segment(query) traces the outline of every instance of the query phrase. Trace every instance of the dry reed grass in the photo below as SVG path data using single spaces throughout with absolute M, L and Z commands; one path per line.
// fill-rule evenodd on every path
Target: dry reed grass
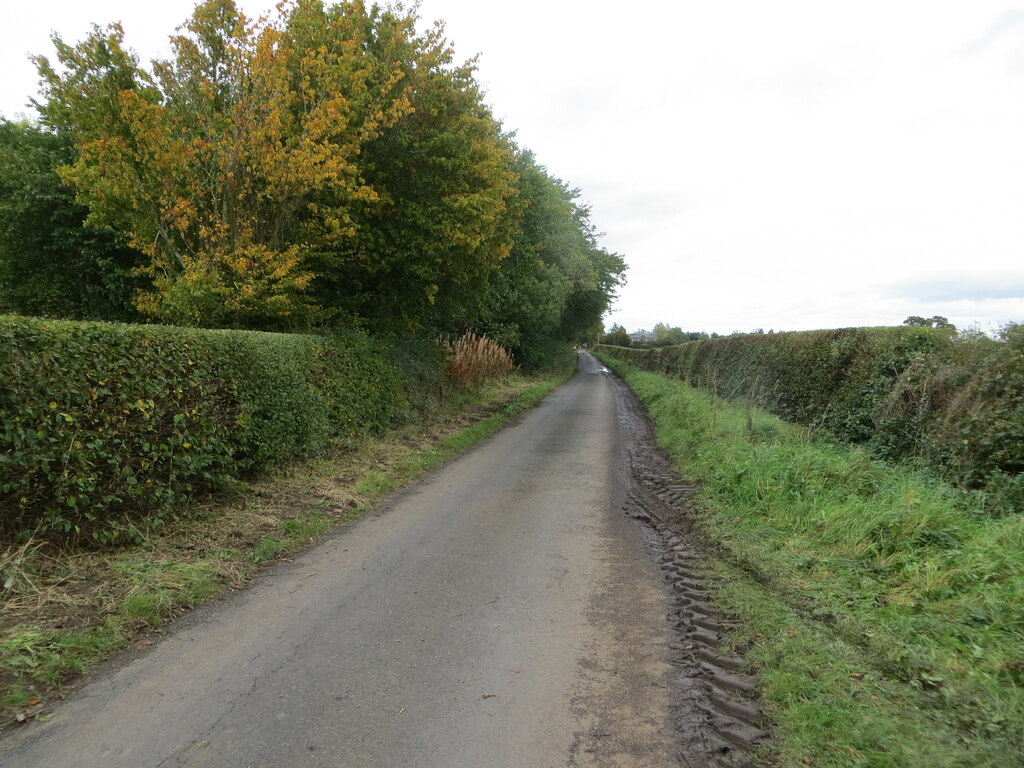
M 484 336 L 478 336 L 473 333 L 466 333 L 454 342 L 446 343 L 450 358 L 445 368 L 445 373 L 449 380 L 464 386 L 478 385 L 488 381 L 500 379 L 511 372 L 514 365 L 510 353 L 504 348 Z

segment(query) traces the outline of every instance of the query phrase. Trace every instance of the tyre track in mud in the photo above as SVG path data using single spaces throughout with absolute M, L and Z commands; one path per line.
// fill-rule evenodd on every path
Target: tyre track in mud
M 622 511 L 647 527 L 650 542 L 661 560 L 661 569 L 670 591 L 672 604 L 668 617 L 673 633 L 670 660 L 675 669 L 672 720 L 679 734 L 681 762 L 688 766 L 708 765 L 714 768 L 757 768 L 754 751 L 771 743 L 770 725 L 758 706 L 757 680 L 748 673 L 743 657 L 728 655 L 722 649 L 724 636 L 733 626 L 728 617 L 715 606 L 709 590 L 711 586 L 699 563 L 708 556 L 690 517 L 692 510 L 689 500 L 699 485 L 682 481 L 656 443 L 652 426 L 641 403 L 624 382 L 608 370 L 606 374 L 614 384 L 617 413 L 623 437 L 627 482 Z

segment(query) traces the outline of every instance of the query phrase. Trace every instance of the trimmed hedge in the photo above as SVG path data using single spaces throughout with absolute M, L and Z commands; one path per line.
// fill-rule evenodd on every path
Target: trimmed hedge
M 903 326 L 747 335 L 697 341 L 671 347 L 638 349 L 600 345 L 595 350 L 644 370 L 671 375 L 726 399 L 742 398 L 795 423 L 824 429 L 842 440 L 866 445 L 875 455 L 888 460 L 917 459 L 937 468 L 948 478 L 967 488 L 986 490 L 990 509 L 1019 512 L 1024 502 L 1024 334 L 1024 326 L 1009 326 L 1000 342 L 979 334 L 956 337 L 942 330 Z
M 336 437 L 373 432 L 389 427 L 406 409 L 402 375 L 370 338 L 360 332 L 320 336 L 43 320 L 0 315 L 0 532 L 34 531 L 89 537 L 104 542 L 139 536 L 139 522 L 160 523 L 197 490 L 215 488 L 229 478 L 272 464 L 322 453 Z

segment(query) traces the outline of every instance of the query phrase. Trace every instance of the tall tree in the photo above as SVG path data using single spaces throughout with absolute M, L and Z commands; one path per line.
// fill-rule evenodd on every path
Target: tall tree
M 518 224 L 510 256 L 492 273 L 477 325 L 512 349 L 520 361 L 529 364 L 541 364 L 556 355 L 566 342 L 596 341 L 601 331 L 601 317 L 608 308 L 623 277 L 625 266 L 622 258 L 601 248 L 589 219 L 589 210 L 578 203 L 578 192 L 550 175 L 528 150 L 517 153 Z
M 365 181 L 377 194 L 353 216 L 356 225 L 353 240 L 338 243 L 320 253 L 318 290 L 324 300 L 393 328 L 450 330 L 466 314 L 465 305 L 475 302 L 487 276 L 509 252 L 513 225 L 514 181 L 511 152 L 476 83 L 474 62 L 458 63 L 439 23 L 422 35 L 415 31 L 416 16 L 375 7 L 370 14 L 371 54 L 403 74 L 397 84 L 410 109 L 364 147 L 360 158 Z
M 376 196 L 363 182 L 355 161 L 362 147 L 409 108 L 404 96 L 391 97 L 372 86 L 401 76 L 398 72 L 383 72 L 368 51 L 362 3 L 346 3 L 329 21 L 319 0 L 299 0 L 290 14 L 300 21 L 287 30 L 288 10 L 283 4 L 273 20 L 250 21 L 230 0 L 205 0 L 172 42 L 173 56 L 145 72 L 124 45 L 124 32 L 118 25 L 97 29 L 75 47 L 54 38 L 61 72 L 42 56 L 36 59 L 45 84 L 44 120 L 70 131 L 81 153 L 64 174 L 90 209 L 90 222 L 120 229 L 149 259 L 146 269 L 154 287 L 137 298 L 139 309 L 154 317 L 196 325 L 287 326 L 309 322 L 320 314 L 306 291 L 313 276 L 303 261 L 310 230 L 339 237 L 351 234 L 351 207 Z
M 517 223 L 509 256 L 490 275 L 476 322 L 487 334 L 512 350 L 520 362 L 533 362 L 533 358 L 544 355 L 550 341 L 563 342 L 558 336 L 566 300 L 572 288 L 570 279 L 559 267 L 558 248 L 571 211 L 555 185 L 529 152 L 519 152 L 515 162 L 517 203 L 515 211 Z
M 107 319 L 138 320 L 130 301 L 140 282 L 131 271 L 142 262 L 142 254 L 128 247 L 112 232 L 83 228 L 88 209 L 76 202 L 74 191 L 61 180 L 57 169 L 74 161 L 75 151 L 69 138 L 28 123 L 0 120 L 0 311 L 79 320 Z

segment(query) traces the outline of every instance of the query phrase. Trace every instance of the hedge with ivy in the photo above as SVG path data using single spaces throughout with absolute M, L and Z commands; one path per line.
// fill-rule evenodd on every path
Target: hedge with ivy
M 596 351 L 648 371 L 671 375 L 726 399 L 743 399 L 795 423 L 825 430 L 842 440 L 867 446 L 875 456 L 889 460 L 913 460 L 928 464 L 961 486 L 984 491 L 989 508 L 1017 512 L 1024 506 L 1024 340 L 1024 326 L 1009 326 L 998 340 L 979 334 L 954 335 L 944 330 L 903 326 L 733 336 L 697 341 L 671 347 L 638 349 L 600 345 Z
M 320 336 L 43 320 L 0 315 L 0 533 L 47 532 L 108 541 L 139 536 L 141 520 L 149 526 L 181 511 L 183 502 L 197 491 L 217 488 L 227 480 L 272 464 L 323 453 L 336 437 L 370 433 L 390 426 L 407 407 L 402 374 L 372 340 L 361 332 Z

